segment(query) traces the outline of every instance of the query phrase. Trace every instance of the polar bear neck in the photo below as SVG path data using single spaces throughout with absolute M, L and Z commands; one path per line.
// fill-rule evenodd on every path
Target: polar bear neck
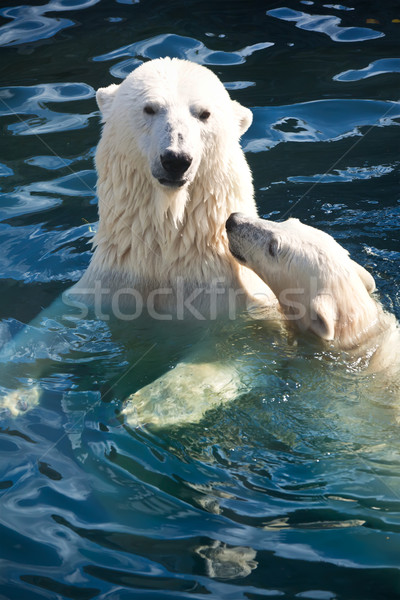
M 151 280 L 155 284 L 171 282 L 179 277 L 198 282 L 229 276 L 233 279 L 241 269 L 230 254 L 225 229 L 225 221 L 231 212 L 244 211 L 255 216 L 256 212 L 250 171 L 239 145 L 226 160 L 212 165 L 212 171 L 202 164 L 194 180 L 187 189 L 165 190 L 152 178 L 147 167 L 117 154 L 104 156 L 99 146 L 96 162 L 98 171 L 99 227 L 93 242 L 96 249 L 90 267 L 96 271 L 117 270 L 134 282 Z

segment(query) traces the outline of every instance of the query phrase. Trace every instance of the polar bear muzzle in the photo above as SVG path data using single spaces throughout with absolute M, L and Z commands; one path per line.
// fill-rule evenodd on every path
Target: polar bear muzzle
M 229 249 L 233 257 L 241 263 L 246 265 L 246 260 L 239 250 L 239 244 L 235 243 L 236 239 L 234 233 L 240 222 L 241 218 L 246 217 L 241 213 L 232 213 L 227 220 L 225 226 L 228 237 L 229 245 Z
M 169 150 L 166 150 L 160 157 L 160 161 L 163 169 L 164 169 L 166 176 L 158 178 L 158 182 L 169 187 L 182 187 L 186 182 L 184 175 L 187 171 L 192 163 L 192 157 L 185 153 L 180 153 Z

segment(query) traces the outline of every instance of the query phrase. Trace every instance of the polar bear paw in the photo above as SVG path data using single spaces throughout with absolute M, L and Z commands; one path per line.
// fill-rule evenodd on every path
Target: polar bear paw
M 207 573 L 211 578 L 228 579 L 234 579 L 247 577 L 258 566 L 258 562 L 255 560 L 256 556 L 256 551 L 249 547 L 238 546 L 234 547 L 218 541 L 214 541 L 212 545 L 201 546 L 195 549 L 195 552 L 205 560 Z
M 149 423 L 160 426 L 193 422 L 198 422 L 203 416 L 206 411 L 222 403 L 233 399 L 237 396 L 240 386 L 239 375 L 232 367 L 221 363 L 179 363 L 176 367 L 150 384 L 128 397 L 122 412 L 128 424 L 136 427 Z
M 39 402 L 41 392 L 40 387 L 35 385 L 29 388 L 20 388 L 12 392 L 5 394 L 0 400 L 0 414 L 15 417 L 30 410 L 36 406 Z

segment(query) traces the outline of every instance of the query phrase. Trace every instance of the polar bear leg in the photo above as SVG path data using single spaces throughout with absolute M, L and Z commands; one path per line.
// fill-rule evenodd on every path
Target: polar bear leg
M 158 426 L 162 426 L 192 422 L 198 422 L 207 410 L 214 408 L 220 404 L 233 400 L 246 389 L 234 364 L 226 362 L 218 361 L 214 362 L 180 362 L 173 369 L 156 380 L 128 397 L 122 412 L 128 424 L 135 427 L 150 423 Z
M 41 392 L 40 386 L 37 382 L 50 363 L 69 351 L 70 346 L 65 335 L 65 328 L 64 318 L 72 317 L 77 314 L 77 309 L 65 303 L 65 298 L 61 296 L 12 337 L 7 331 L 3 336 L 0 352 L 0 416 L 15 417 L 32 409 L 39 403 Z

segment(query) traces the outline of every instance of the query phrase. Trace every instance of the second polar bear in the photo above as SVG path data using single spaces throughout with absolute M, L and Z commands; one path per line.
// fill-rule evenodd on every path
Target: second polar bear
M 351 259 L 348 252 L 329 235 L 292 218 L 284 222 L 273 222 L 240 214 L 232 214 L 227 221 L 226 225 L 231 251 L 240 263 L 254 270 L 271 288 L 278 299 L 281 310 L 287 320 L 295 324 L 302 331 L 310 331 L 326 341 L 331 341 L 336 348 L 346 350 L 368 364 L 369 370 L 376 371 L 398 368 L 397 354 L 400 348 L 400 331 L 394 316 L 384 311 L 381 305 L 369 295 L 376 289 L 374 279 L 366 270 Z

